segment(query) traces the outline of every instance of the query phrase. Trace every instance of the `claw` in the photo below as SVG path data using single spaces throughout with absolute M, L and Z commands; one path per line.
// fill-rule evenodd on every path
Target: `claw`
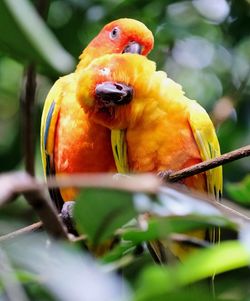
M 68 201 L 64 203 L 61 212 L 61 217 L 68 230 L 68 232 L 74 234 L 74 235 L 78 235 L 76 230 L 75 228 L 75 224 L 73 218 L 73 211 L 75 204 L 75 202 L 73 201 Z

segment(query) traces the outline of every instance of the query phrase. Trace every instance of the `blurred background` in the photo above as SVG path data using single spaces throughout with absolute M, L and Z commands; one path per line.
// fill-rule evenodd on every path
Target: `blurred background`
M 36 136 L 36 167 L 37 175 L 42 176 L 39 148 L 39 138 L 40 118 L 44 100 L 52 84 L 57 78 L 74 70 L 78 57 L 83 49 L 105 24 L 115 19 L 123 17 L 135 18 L 145 23 L 153 32 L 155 39 L 155 46 L 149 58 L 156 61 L 158 68 L 166 71 L 169 76 L 182 85 L 187 96 L 197 100 L 209 113 L 215 124 L 223 153 L 233 150 L 250 143 L 250 0 L 204 0 L 182 1 L 158 0 L 152 1 L 142 0 L 116 0 L 95 1 L 81 0 L 44 0 L 40 1 L 18 0 L 20 1 L 5 0 L 0 3 L 0 172 L 23 168 L 23 155 L 20 122 L 20 97 L 25 69 L 29 63 L 36 63 L 37 81 L 36 102 L 34 115 Z M 224 167 L 225 195 L 228 196 L 227 183 L 241 181 L 250 171 L 250 158 L 237 161 Z M 42 13 L 44 23 L 36 12 L 37 8 Z

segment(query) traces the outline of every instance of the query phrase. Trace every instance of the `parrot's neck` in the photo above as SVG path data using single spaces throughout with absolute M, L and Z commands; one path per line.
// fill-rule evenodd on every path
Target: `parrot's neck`
M 89 51 L 88 52 L 86 48 L 81 55 L 80 58 L 80 60 L 77 66 L 76 71 L 76 72 L 83 69 L 88 66 L 91 61 L 97 57 L 97 56 L 93 51 L 93 53 Z
M 130 129 L 142 126 L 150 125 L 151 123 L 155 123 L 160 117 L 162 113 L 160 109 L 159 108 L 159 103 L 153 99 L 145 102 L 145 99 L 136 99 L 135 104 L 131 107 L 131 111 L 127 120 L 129 120 L 128 129 Z

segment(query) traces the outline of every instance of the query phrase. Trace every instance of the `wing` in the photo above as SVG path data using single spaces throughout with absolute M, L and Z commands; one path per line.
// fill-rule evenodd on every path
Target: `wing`
M 129 170 L 127 158 L 127 153 L 126 134 L 126 130 L 121 130 L 117 129 L 119 130 L 111 130 L 111 144 L 116 166 L 118 172 L 123 174 L 129 172 Z
M 220 156 L 220 148 L 216 133 L 213 124 L 206 111 L 195 101 L 190 101 L 190 111 L 189 122 L 203 161 L 215 158 Z M 216 201 L 220 199 L 222 194 L 222 166 L 206 171 L 207 184 L 208 192 L 215 197 Z
M 216 133 L 212 122 L 207 113 L 198 103 L 194 101 L 190 101 L 190 113 L 189 122 L 203 161 L 215 158 L 220 156 L 220 148 Z M 222 193 L 222 186 L 223 182 L 222 175 L 222 166 L 213 169 L 207 170 L 206 174 L 208 193 L 214 196 L 215 200 L 219 201 L 221 197 Z M 214 227 L 207 232 L 209 241 L 213 243 L 217 243 L 220 242 L 221 231 L 219 227 Z
M 55 175 L 54 157 L 54 142 L 56 127 L 60 109 L 60 105 L 62 97 L 62 84 L 60 78 L 54 85 L 51 89 L 45 101 L 42 115 L 41 124 L 41 132 L 40 139 L 41 153 L 44 173 L 46 177 Z M 48 190 L 52 199 L 56 205 L 59 211 L 61 209 L 63 202 L 60 192 L 58 188 Z

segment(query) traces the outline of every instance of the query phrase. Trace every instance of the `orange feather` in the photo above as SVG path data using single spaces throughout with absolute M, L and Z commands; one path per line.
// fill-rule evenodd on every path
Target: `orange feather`
M 44 170 L 47 175 L 54 173 L 57 177 L 67 174 L 89 172 L 115 172 L 116 168 L 112 153 L 110 133 L 109 129 L 98 124 L 88 116 L 76 97 L 76 90 L 80 87 L 84 90 L 85 88 L 81 79 L 81 75 L 85 69 L 94 59 L 109 53 L 121 53 L 129 51 L 131 44 L 135 43 L 139 45 L 138 51 L 143 55 L 147 55 L 153 46 L 153 36 L 149 29 L 139 21 L 131 19 L 120 19 L 107 24 L 93 40 L 89 44 L 84 50 L 80 57 L 80 61 L 75 72 L 59 79 L 52 88 L 46 99 L 42 118 L 41 133 L 41 148 Z M 59 190 L 64 201 L 74 200 L 77 192 L 74 188 Z

